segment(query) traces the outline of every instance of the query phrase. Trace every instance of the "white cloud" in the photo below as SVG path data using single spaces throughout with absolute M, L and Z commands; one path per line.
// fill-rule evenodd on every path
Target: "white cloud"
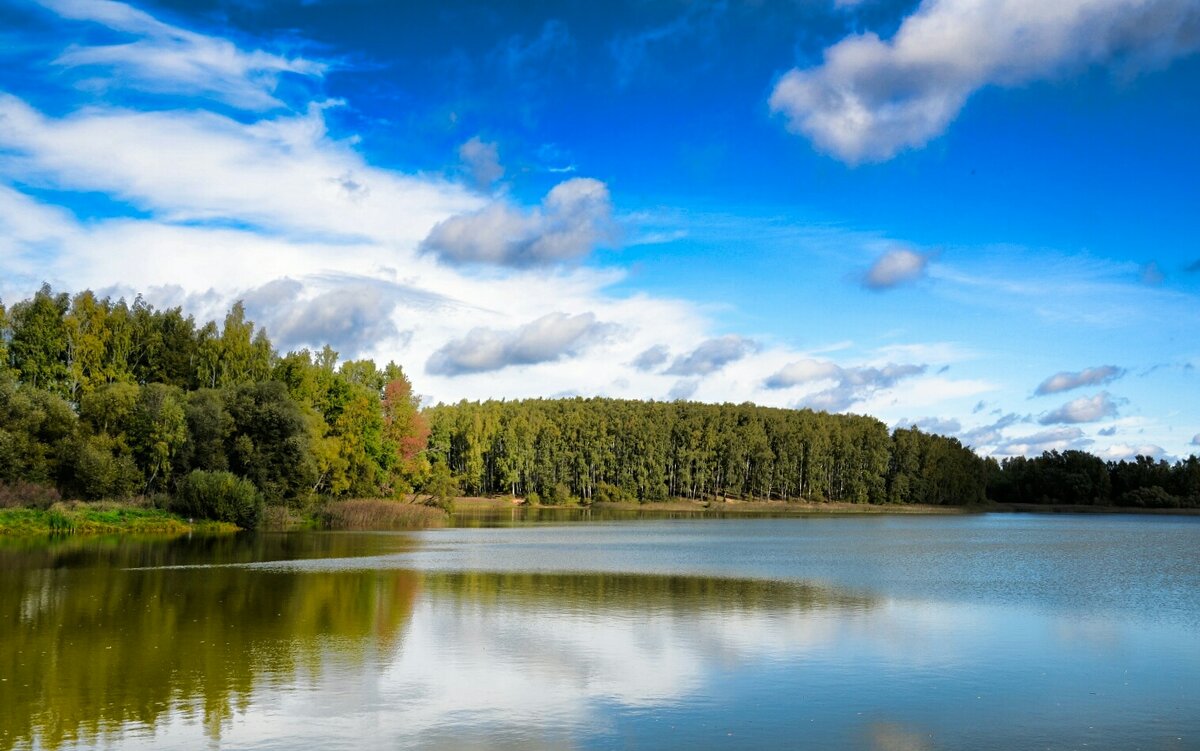
M 560 183 L 549 191 L 540 207 L 525 211 L 504 201 L 497 201 L 478 211 L 449 218 L 435 225 L 421 245 L 425 250 L 453 263 L 484 263 L 520 267 L 573 260 L 590 253 L 596 246 L 616 241 L 616 233 L 611 217 L 611 203 L 608 190 L 604 183 L 590 178 L 573 178 Z
M 305 115 L 287 115 L 246 124 L 213 113 L 190 111 L 136 112 L 114 109 L 86 109 L 61 118 L 46 117 L 15 96 L 0 95 L 0 173 L 60 189 L 104 192 L 169 222 L 239 221 L 275 231 L 345 238 L 369 237 L 376 241 L 416 244 L 438 220 L 479 206 L 479 200 L 459 186 L 372 167 L 349 145 L 328 138 L 321 106 L 313 105 Z
M 763 381 L 763 387 L 769 390 L 783 390 L 810 383 L 825 383 L 832 384 L 823 390 L 805 395 L 799 403 L 811 408 L 830 411 L 840 411 L 881 391 L 893 388 L 900 380 L 924 374 L 928 369 L 927 365 L 889 363 L 878 367 L 872 366 L 843 367 L 829 361 L 807 358 L 789 363 Z
M 530 365 L 555 361 L 576 355 L 588 346 L 601 341 L 614 331 L 612 324 L 598 322 L 594 314 L 588 313 L 571 316 L 564 313 L 551 313 L 511 331 L 499 331 L 482 327 L 473 329 L 463 338 L 450 341 L 432 354 L 425 367 L 430 374 L 450 376 L 493 371 L 516 365 Z
M 897 423 L 897 427 L 911 427 L 919 429 L 924 432 L 948 436 L 956 436 L 962 429 L 961 423 L 955 418 L 924 417 L 913 420 L 904 419 Z
M 460 146 L 458 153 L 460 158 L 472 177 L 477 187 L 484 189 L 489 187 L 504 175 L 504 167 L 500 164 L 498 147 L 495 142 L 484 142 L 476 135 Z
M 651 371 L 656 369 L 667 362 L 669 358 L 669 349 L 664 345 L 655 345 L 638 354 L 631 363 L 632 366 L 641 371 Z
M 1112 365 L 1104 365 L 1085 369 L 1078 372 L 1059 372 L 1043 381 L 1037 388 L 1035 393 L 1039 395 L 1046 395 L 1066 391 L 1085 386 L 1095 386 L 1107 384 L 1121 377 L 1126 373 L 1125 369 Z
M 1190 445 L 1200 446 L 1200 433 L 1198 433 L 1191 439 Z
M 1011 438 L 997 444 L 996 453 L 1000 455 L 1039 455 L 1045 451 L 1084 450 L 1094 442 L 1090 439 L 1085 437 L 1083 431 L 1077 427 L 1063 427 L 1043 431 L 1028 435 Z
M 1125 444 L 1114 444 L 1102 449 L 1094 449 L 1093 453 L 1103 459 L 1110 461 L 1130 460 L 1140 456 L 1144 456 L 1156 459 L 1165 458 L 1166 454 L 1164 447 L 1153 444 Z
M 1118 64 L 1128 69 L 1161 66 L 1200 47 L 1200 8 L 1194 0 L 1004 0 L 989 3 L 972 0 L 925 0 L 888 41 L 871 32 L 849 36 L 825 50 L 823 64 L 809 69 L 791 69 L 778 81 L 769 100 L 772 110 L 786 116 L 789 129 L 810 138 L 817 148 L 850 163 L 887 160 L 906 148 L 920 147 L 943 132 L 957 116 L 972 93 L 988 85 L 1017 86 L 1033 81 L 1062 76 L 1090 65 Z
M 756 344 L 747 338 L 736 335 L 728 335 L 701 342 L 691 353 L 677 357 L 665 373 L 669 375 L 692 376 L 701 376 L 710 374 L 722 368 L 726 365 L 742 358 L 756 349 Z
M 288 58 L 258 50 L 246 52 L 227 40 L 185 30 L 162 22 L 142 11 L 112 0 L 40 0 L 41 4 L 65 19 L 97 23 L 116 31 L 136 36 L 137 40 L 118 44 L 71 47 L 58 57 L 56 64 L 66 67 L 102 68 L 113 71 L 113 85 L 127 86 L 153 92 L 210 97 L 246 110 L 267 110 L 284 104 L 273 95 L 281 74 L 293 74 L 317 78 L 325 73 L 325 63 L 299 58 Z
M 1059 424 L 1071 424 L 1093 422 L 1108 417 L 1117 416 L 1117 404 L 1113 400 L 1108 392 L 1100 392 L 1091 397 L 1081 397 L 1065 404 L 1059 408 L 1044 415 L 1039 419 L 1039 423 L 1044 425 Z
M 893 249 L 880 255 L 863 277 L 863 284 L 870 289 L 877 290 L 889 289 L 918 279 L 923 276 L 929 261 L 930 256 L 905 249 Z

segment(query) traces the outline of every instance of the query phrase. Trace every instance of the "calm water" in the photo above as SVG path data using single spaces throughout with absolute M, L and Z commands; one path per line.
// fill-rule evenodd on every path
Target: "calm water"
M 1200 518 L 988 515 L 984 516 L 602 521 L 449 529 L 418 533 L 311 533 L 215 539 L 0 541 L 0 748 L 188 748 L 303 749 L 442 748 L 852 748 L 912 751 L 923 749 L 1200 749 Z

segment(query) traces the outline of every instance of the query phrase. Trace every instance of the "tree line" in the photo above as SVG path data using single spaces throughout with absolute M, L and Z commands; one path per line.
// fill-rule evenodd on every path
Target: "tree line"
M 1174 463 L 1146 456 L 1117 462 L 1105 461 L 1085 451 L 1044 452 L 1040 457 L 1013 457 L 1004 460 L 989 485 L 989 496 L 997 502 L 1018 503 L 1115 506 L 1143 508 L 1200 508 L 1200 460 L 1194 455 Z
M 270 503 L 303 506 L 315 497 L 398 496 L 426 482 L 431 472 L 425 458 L 428 429 L 404 371 L 393 362 L 381 368 L 369 360 L 339 361 L 333 349 L 278 354 L 264 331 L 247 319 L 241 303 L 235 304 L 219 327 L 214 321 L 199 325 L 178 308 L 158 310 L 138 298 L 132 305 L 84 291 L 72 297 L 45 286 L 31 298 L 0 309 L 0 485 L 54 486 L 65 497 L 91 499 L 177 493 L 188 489 L 193 497 L 232 492 L 256 496 Z
M 1037 458 L 985 459 L 954 438 L 888 426 L 871 417 L 735 404 L 617 400 L 608 398 L 467 402 L 422 409 L 401 366 L 340 358 L 330 347 L 281 353 L 236 303 L 219 324 L 198 323 L 179 308 L 159 310 L 137 298 L 130 304 L 86 291 L 70 296 L 45 286 L 32 297 L 0 309 L 0 506 L 16 487 L 51 488 L 63 497 L 89 499 L 165 495 L 202 514 L 214 493 L 303 508 L 319 497 L 399 497 L 419 489 L 431 493 L 508 494 L 546 503 L 726 498 L 949 505 L 1003 502 L 1200 508 L 1200 462 L 1194 457 L 1173 463 L 1146 457 L 1111 463 L 1082 451 L 1048 452 Z
M 989 468 L 994 465 L 960 444 L 957 439 L 927 434 L 915 429 L 901 429 L 890 434 L 885 424 L 871 417 L 762 407 L 751 404 L 711 404 L 576 398 L 563 400 L 488 401 L 441 405 L 427 410 L 431 432 L 429 453 L 447 463 L 466 491 L 477 494 L 533 495 L 546 504 L 575 499 L 583 501 L 742 498 L 877 503 L 963 504 L 984 502 Z

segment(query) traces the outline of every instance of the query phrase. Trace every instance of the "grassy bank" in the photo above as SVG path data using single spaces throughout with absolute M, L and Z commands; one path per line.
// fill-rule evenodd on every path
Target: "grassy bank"
M 236 531 L 236 526 L 229 524 L 202 520 L 190 521 L 168 511 L 118 502 L 58 502 L 46 509 L 18 508 L 0 509 L 0 535 L 103 534 L 121 533 L 140 534 L 180 534 L 192 532 L 219 533 Z
M 447 519 L 447 513 L 440 508 L 397 500 L 379 499 L 352 499 L 326 503 L 314 515 L 322 528 L 337 530 L 371 530 L 416 529 L 443 526 Z

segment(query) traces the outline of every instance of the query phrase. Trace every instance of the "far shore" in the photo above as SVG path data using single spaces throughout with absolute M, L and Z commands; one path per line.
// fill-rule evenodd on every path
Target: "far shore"
M 553 505 L 529 505 L 520 497 L 505 496 L 485 497 L 455 497 L 452 510 L 459 512 L 520 508 L 543 509 L 589 509 L 598 510 L 703 513 L 707 512 L 809 516 L 825 514 L 834 515 L 868 514 L 889 515 L 956 515 L 994 513 L 1196 515 L 1200 515 L 1200 508 L 1171 509 L 1053 504 L 1008 504 L 992 503 L 961 506 L 942 506 L 915 504 L 861 504 L 838 502 L 810 502 L 802 501 L 721 499 L 711 500 L 678 499 L 645 503 L 631 502 Z

